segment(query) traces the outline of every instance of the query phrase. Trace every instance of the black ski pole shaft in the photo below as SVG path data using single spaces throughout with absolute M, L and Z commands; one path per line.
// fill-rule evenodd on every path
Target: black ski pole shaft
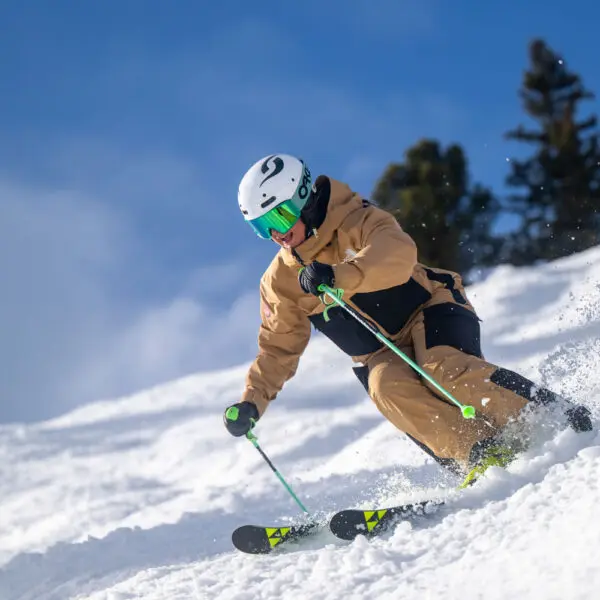
M 259 445 L 258 440 L 254 434 L 251 431 L 246 434 L 247 439 L 251 442 L 271 469 L 294 500 L 304 513 L 310 514 L 306 507 L 302 503 L 293 490 L 283 477 L 279 471 L 274 465 L 268 456 Z

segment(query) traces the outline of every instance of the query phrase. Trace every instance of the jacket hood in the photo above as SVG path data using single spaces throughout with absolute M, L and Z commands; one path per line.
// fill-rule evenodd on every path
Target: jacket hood
M 333 241 L 336 231 L 350 213 L 363 208 L 363 199 L 346 184 L 320 174 L 315 183 L 315 189 L 313 196 L 303 212 L 302 218 L 311 232 L 305 241 L 293 250 L 283 249 L 279 251 L 285 263 L 289 265 L 296 265 L 300 262 L 309 263 L 329 244 Z

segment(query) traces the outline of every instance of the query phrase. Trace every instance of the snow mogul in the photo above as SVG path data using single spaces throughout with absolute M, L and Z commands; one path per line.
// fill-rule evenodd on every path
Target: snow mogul
M 246 173 L 239 184 L 238 203 L 245 220 L 260 238 L 273 241 L 281 247 L 260 281 L 261 323 L 258 336 L 259 352 L 248 373 L 241 402 L 227 408 L 224 417 L 226 429 L 235 437 L 247 434 L 294 373 L 311 336 L 311 324 L 354 360 L 356 375 L 381 414 L 443 466 L 466 478 L 463 486 L 473 482 L 490 466 L 508 466 L 518 450 L 502 436 L 510 422 L 517 422 L 527 406 L 559 404 L 570 426 L 579 432 L 592 429 L 590 413 L 584 406 L 574 405 L 515 372 L 485 361 L 480 344 L 480 320 L 466 294 L 460 274 L 419 263 L 416 244 L 391 214 L 377 207 L 341 182 L 321 174 L 314 182 L 307 165 L 299 158 L 277 153 L 257 161 Z M 323 296 L 324 285 L 339 292 L 339 297 L 460 402 L 475 408 L 476 418 L 468 418 L 434 386 L 355 318 Z

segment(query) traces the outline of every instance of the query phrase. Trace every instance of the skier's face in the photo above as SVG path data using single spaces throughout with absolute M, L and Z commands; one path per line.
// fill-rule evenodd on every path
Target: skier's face
M 306 226 L 300 218 L 297 223 L 285 234 L 282 234 L 272 230 L 271 233 L 272 240 L 282 247 L 288 249 L 294 248 L 300 245 L 306 238 Z

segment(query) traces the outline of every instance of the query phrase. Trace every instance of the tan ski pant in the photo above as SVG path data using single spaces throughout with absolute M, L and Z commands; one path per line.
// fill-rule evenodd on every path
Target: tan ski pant
M 513 418 L 517 417 L 528 400 L 492 382 L 490 378 L 498 368 L 483 359 L 463 352 L 447 345 L 437 346 L 427 349 L 426 343 L 424 317 L 421 311 L 397 346 L 463 404 L 474 406 L 478 415 L 484 416 L 494 427 L 490 426 L 480 418 L 467 420 L 462 417 L 460 410 L 446 399 L 397 355 L 387 348 L 371 356 L 367 361 L 369 394 L 382 414 L 395 426 L 432 450 L 437 457 L 456 460 L 462 468 L 467 468 L 472 447 L 477 442 L 492 437 Z

